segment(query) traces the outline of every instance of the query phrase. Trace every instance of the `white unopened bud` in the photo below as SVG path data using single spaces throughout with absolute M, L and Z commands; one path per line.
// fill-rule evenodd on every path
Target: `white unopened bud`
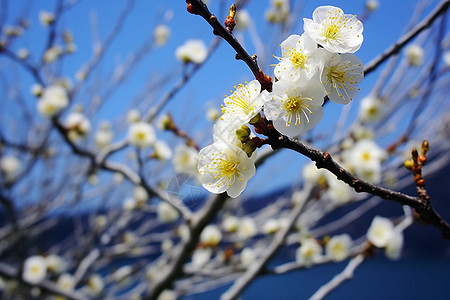
M 9 156 L 5 156 L 1 157 L 0 162 L 0 168 L 1 172 L 7 175 L 13 175 L 20 169 L 21 165 L 21 163 L 19 159 L 18 160 L 15 156 L 7 155 Z
M 179 217 L 179 213 L 173 206 L 168 203 L 163 201 L 159 203 L 157 210 L 158 220 L 163 223 L 170 223 L 176 221 Z
M 166 44 L 170 34 L 170 30 L 166 25 L 162 24 L 159 24 L 155 29 L 153 35 L 154 33 L 154 38 L 156 45 L 161 47 L 162 46 Z
M 225 231 L 226 232 L 234 232 L 238 229 L 239 225 L 239 219 L 236 217 L 232 216 L 228 216 L 224 218 L 222 222 L 222 227 Z
M 132 109 L 127 112 L 127 121 L 130 123 L 134 123 L 139 122 L 141 118 L 140 113 L 139 111 L 135 109 Z
M 247 10 L 243 9 L 237 11 L 235 19 L 236 21 L 236 25 L 235 30 L 245 30 L 249 25 L 251 21 L 250 15 L 249 14 Z
M 22 48 L 18 50 L 17 55 L 19 59 L 24 60 L 28 58 L 29 56 L 29 51 L 27 49 L 23 48 Z
M 43 61 L 46 63 L 50 63 L 55 61 L 56 60 L 61 56 L 63 52 L 62 48 L 58 45 L 56 45 L 46 50 L 43 57 Z
M 253 249 L 249 248 L 244 248 L 241 252 L 240 257 L 240 261 L 243 266 L 247 267 L 251 265 L 254 262 L 255 258 L 255 254 Z
M 55 17 L 53 13 L 45 11 L 41 11 L 39 14 L 39 18 L 41 23 L 43 26 L 47 26 L 54 22 Z
M 365 5 L 368 10 L 372 12 L 378 9 L 379 5 L 379 4 L 378 0 L 367 0 Z
M 219 228 L 215 225 L 207 225 L 209 226 L 205 227 L 200 236 L 200 242 L 201 242 L 209 246 L 215 246 L 219 244 L 222 238 L 222 234 Z
M 280 227 L 280 224 L 278 220 L 272 219 L 270 219 L 266 221 L 263 226 L 263 232 L 267 234 L 273 234 L 277 232 Z
M 424 56 L 424 51 L 422 47 L 418 45 L 414 44 L 409 46 L 408 46 L 405 51 L 406 51 L 406 55 L 409 63 L 411 66 L 418 67 L 423 64 Z

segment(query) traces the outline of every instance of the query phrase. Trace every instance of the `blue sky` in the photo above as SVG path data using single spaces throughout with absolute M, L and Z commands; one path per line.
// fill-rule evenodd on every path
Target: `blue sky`
M 162 22 L 170 27 L 171 35 L 167 45 L 153 50 L 134 71 L 129 80 L 113 94 L 109 103 L 99 112 L 99 116 L 94 122 L 94 129 L 100 119 L 114 120 L 130 107 L 131 100 L 140 93 L 148 80 L 154 83 L 166 76 L 161 89 L 149 94 L 148 98 L 157 102 L 179 79 L 182 66 L 175 58 L 175 48 L 189 39 L 202 39 L 208 46 L 214 38 L 210 27 L 201 17 L 187 14 L 185 1 L 136 0 L 131 15 L 127 20 L 121 33 L 106 54 L 95 79 L 101 78 L 106 81 L 117 63 L 122 62 L 152 33 L 155 26 Z M 210 59 L 174 98 L 165 110 L 173 113 L 181 128 L 196 131 L 195 137 L 201 139 L 200 146 L 207 146 L 213 124 L 205 119 L 205 113 L 208 107 L 220 107 L 225 94 L 229 94 L 229 90 L 239 83 L 252 80 L 252 74 L 243 62 L 234 60 L 234 52 L 229 45 L 223 42 Z M 126 1 L 92 1 L 82 0 L 67 13 L 59 29 L 69 28 L 73 34 L 77 47 L 77 52 L 64 60 L 61 69 L 61 75 L 74 79 L 74 75 L 92 54 L 92 42 L 97 33 L 100 40 L 104 40 L 115 21 Z M 361 48 L 356 54 L 364 63 L 368 62 L 400 37 L 418 1 L 380 1 L 379 9 L 364 23 L 364 42 Z M 35 58 L 44 50 L 47 30 L 39 24 L 38 13 L 42 10 L 53 11 L 56 1 L 31 1 L 19 0 L 10 2 L 6 24 L 12 24 L 23 11 L 29 16 L 32 25 L 26 34 L 12 45 L 13 49 L 28 47 Z M 305 159 L 294 153 L 286 152 L 256 172 L 262 174 L 269 170 L 278 172 L 276 178 L 257 177 L 250 182 L 249 193 L 255 194 L 276 188 L 299 178 L 299 171 Z M 365 1 L 310 0 L 304 2 L 303 9 L 292 33 L 302 34 L 302 17 L 310 18 L 315 7 L 322 5 L 333 5 L 341 7 L 345 13 L 360 15 L 363 11 Z M 258 32 L 263 42 L 269 44 L 263 37 L 274 35 L 275 44 L 281 43 L 286 36 L 281 36 L 277 28 L 270 29 L 264 19 L 264 13 L 269 6 L 269 1 L 252 1 L 246 7 L 256 26 Z M 319 128 L 332 128 L 338 117 L 341 106 L 333 104 L 327 107 Z M 353 101 L 357 101 L 369 93 L 378 72 L 375 72 L 362 81 L 360 95 Z M 237 34 L 250 54 L 256 53 L 246 32 Z M 74 101 L 81 103 L 90 103 L 93 94 L 91 90 L 82 92 Z M 268 56 L 268 64 L 277 62 L 271 55 L 279 55 L 279 47 L 266 49 Z M 30 76 L 20 70 L 20 79 L 24 87 L 30 86 L 33 82 Z M 218 0 L 210 0 L 210 11 L 218 15 Z M 5 72 L 10 66 L 4 59 L 0 58 L 0 71 Z M 93 19 L 97 19 L 98 33 L 94 32 L 91 25 Z M 265 69 L 271 76 L 271 69 L 268 65 Z M 158 133 L 161 138 L 169 137 L 163 133 Z M 173 13 L 172 19 L 166 17 Z M 227 6 L 232 1 L 225 1 Z

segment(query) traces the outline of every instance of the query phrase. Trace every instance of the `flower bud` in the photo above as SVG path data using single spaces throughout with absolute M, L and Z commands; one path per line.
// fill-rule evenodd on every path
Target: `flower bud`
M 249 122 L 251 124 L 257 124 L 260 120 L 261 118 L 261 114 L 259 113 L 253 117 Z
M 245 153 L 246 153 L 248 157 L 251 157 L 253 153 L 256 149 L 257 147 L 253 141 L 249 140 L 244 144 L 242 148 Z
M 405 160 L 404 164 L 405 168 L 409 169 L 413 169 L 412 168 L 414 164 L 412 160 Z
M 249 138 L 250 134 L 251 133 L 250 128 L 245 125 L 242 125 L 241 128 L 240 128 L 236 130 L 236 134 L 238 138 L 241 142 L 245 142 Z

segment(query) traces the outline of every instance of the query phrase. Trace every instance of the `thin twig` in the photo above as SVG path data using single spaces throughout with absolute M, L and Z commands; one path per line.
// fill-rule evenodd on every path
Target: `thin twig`
M 404 46 L 421 32 L 431 26 L 437 17 L 446 12 L 450 4 L 450 0 L 446 0 L 439 3 L 439 4 L 426 18 L 407 33 L 400 38 L 396 43 L 392 45 L 381 54 L 379 55 L 366 65 L 364 69 L 364 74 L 367 75 L 373 71 L 386 60 L 393 55 L 399 52 Z
M 284 243 L 285 240 L 292 227 L 300 215 L 304 210 L 308 199 L 311 198 L 312 190 L 309 194 L 305 195 L 305 198 L 296 205 L 289 215 L 288 220 L 284 228 L 277 232 L 269 246 L 265 250 L 257 262 L 252 264 L 242 276 L 236 280 L 233 284 L 221 297 L 222 300 L 229 300 L 237 298 L 252 281 L 259 275 L 270 260 L 277 252 Z
M 340 180 L 354 188 L 356 192 L 366 192 L 384 199 L 393 201 L 414 208 L 424 221 L 434 226 L 441 231 L 443 238 L 450 239 L 450 225 L 440 217 L 440 215 L 434 210 L 429 201 L 425 201 L 419 197 L 415 197 L 374 185 L 355 176 L 334 161 L 329 153 L 323 152 L 312 148 L 298 141 L 274 131 L 269 138 L 268 143 L 275 149 L 288 148 L 306 156 L 316 163 L 317 168 L 324 168 L 330 171 Z
M 364 255 L 361 254 L 351 259 L 345 269 L 341 273 L 337 275 L 329 282 L 321 287 L 309 300 L 319 300 L 324 298 L 328 294 L 343 283 L 343 282 L 352 278 L 355 270 L 364 260 Z

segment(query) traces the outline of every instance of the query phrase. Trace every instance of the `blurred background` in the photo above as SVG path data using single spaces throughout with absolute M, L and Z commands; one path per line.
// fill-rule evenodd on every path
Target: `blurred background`
M 237 85 L 254 79 L 244 62 L 235 59 L 235 51 L 225 42 L 215 37 L 209 24 L 199 16 L 188 14 L 185 1 L 118 1 L 54 0 L 50 1 L 2 0 L 0 6 L 1 47 L 0 52 L 0 154 L 2 158 L 14 156 L 18 166 L 10 177 L 3 169 L 0 184 L 1 199 L 0 216 L 0 289 L 4 299 L 48 299 L 48 283 L 58 284 L 59 273 L 50 273 L 36 288 L 22 282 L 23 263 L 28 256 L 58 254 L 65 262 L 65 272 L 76 278 L 73 289 L 94 299 L 137 299 L 137 293 L 146 299 L 153 283 L 148 269 L 156 265 L 170 265 L 174 258 L 162 259 L 162 243 L 170 239 L 173 247 L 181 245 L 182 217 L 166 222 L 161 220 L 160 202 L 171 201 L 190 212 L 201 212 L 211 200 L 191 171 L 181 171 L 177 156 L 177 145 L 201 148 L 213 143 L 212 130 L 225 96 Z M 427 188 L 433 205 L 445 220 L 450 220 L 449 200 L 450 168 L 448 152 L 450 136 L 449 94 L 450 40 L 447 13 L 431 26 L 409 42 L 420 47 L 420 63 L 414 64 L 406 46 L 364 78 L 357 96 L 346 106 L 329 103 L 324 107 L 324 117 L 317 127 L 302 138 L 317 148 L 338 155 L 358 120 L 361 100 L 371 94 L 383 99 L 383 117 L 369 125 L 379 146 L 385 149 L 399 141 L 399 137 L 408 131 L 410 137 L 393 151 L 385 166 L 382 184 L 415 196 L 413 177 L 402 165 L 406 153 L 421 140 L 430 139 L 429 168 L 424 167 Z M 364 43 L 355 54 L 367 65 L 433 12 L 439 1 L 265 1 L 238 1 L 237 27 L 233 33 L 250 55 L 257 54 L 260 68 L 271 77 L 280 52 L 279 44 L 290 35 L 303 33 L 303 18 L 311 18 L 314 8 L 323 5 L 334 5 L 364 21 Z M 450 294 L 447 278 L 450 274 L 450 245 L 434 227 L 416 222 L 405 230 L 402 257 L 396 261 L 388 260 L 380 250 L 356 270 L 354 278 L 330 294 L 329 299 L 447 299 Z M 302 169 L 309 159 L 286 149 L 264 160 L 239 200 L 231 200 L 212 222 L 218 224 L 229 214 L 254 218 L 258 226 L 267 218 L 283 219 L 290 210 L 291 196 L 305 185 Z M 242 295 L 242 299 L 306 299 L 345 267 L 346 261 L 278 275 L 264 275 L 257 278 Z M 374 216 L 398 217 L 404 212 L 399 204 L 364 197 L 326 212 L 308 229 L 321 237 L 343 231 L 356 238 L 364 235 Z M 171 285 L 180 299 L 218 299 L 242 270 L 238 268 L 212 279 L 187 273 L 184 284 Z M 48 118 L 37 112 L 36 104 L 45 88 L 54 83 L 62 84 L 68 91 L 71 104 L 56 117 Z M 162 141 L 167 148 L 137 149 L 126 142 L 130 123 L 144 120 L 154 126 L 158 142 Z M 208 50 L 207 58 L 198 64 L 181 62 L 176 50 L 187 41 L 201 40 Z M 90 122 L 81 139 L 71 137 L 68 119 L 73 112 L 82 113 Z M 269 263 L 269 269 L 294 259 L 298 241 L 287 243 Z M 221 21 L 226 18 L 231 1 L 209 0 L 207 6 Z M 86 292 L 94 274 L 101 276 L 104 287 L 97 295 Z M 242 244 L 264 249 L 270 238 L 262 234 Z M 214 251 L 215 258 L 237 240 L 229 234 Z M 326 226 L 356 211 L 363 211 L 358 218 L 346 221 L 342 227 Z M 121 286 L 114 273 L 125 266 L 130 281 Z M 163 130 L 164 118 L 169 112 L 177 130 Z M 287 16 L 276 10 L 277 5 L 289 5 Z M 242 245 L 234 249 L 232 256 L 239 254 Z M 267 146 L 259 155 L 271 152 Z M 89 267 L 80 267 L 83 260 Z

